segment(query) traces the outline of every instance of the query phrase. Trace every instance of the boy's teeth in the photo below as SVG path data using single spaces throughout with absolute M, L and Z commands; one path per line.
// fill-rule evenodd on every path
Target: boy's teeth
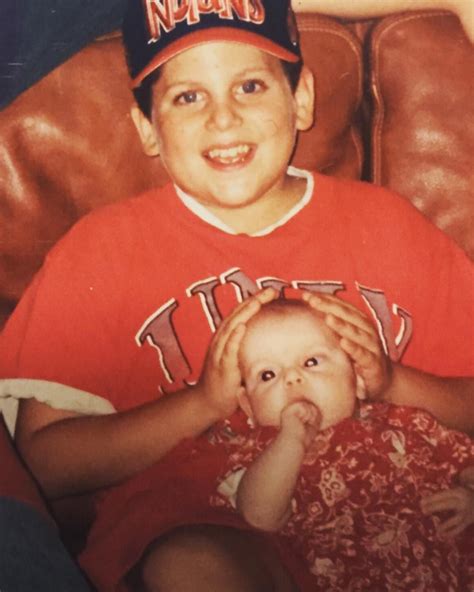
M 210 150 L 208 154 L 211 159 L 216 159 L 220 160 L 233 162 L 238 160 L 241 156 L 245 155 L 250 151 L 250 147 L 247 145 L 239 145 L 230 148 L 220 149 L 214 149 Z

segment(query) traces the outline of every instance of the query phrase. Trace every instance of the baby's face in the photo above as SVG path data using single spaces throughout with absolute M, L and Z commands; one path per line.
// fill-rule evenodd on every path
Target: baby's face
M 240 365 L 252 413 L 257 424 L 279 426 L 281 411 L 292 402 L 303 400 L 312 403 L 319 409 L 322 417 L 321 430 L 353 415 L 356 398 L 356 381 L 351 362 L 340 346 L 336 335 L 325 323 L 309 310 L 286 310 L 282 315 L 269 311 L 260 314 L 249 322 L 240 350 Z

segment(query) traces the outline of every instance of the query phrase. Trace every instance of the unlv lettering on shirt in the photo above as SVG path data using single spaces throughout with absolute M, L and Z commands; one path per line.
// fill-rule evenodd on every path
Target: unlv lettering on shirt
M 261 289 L 271 286 L 280 291 L 283 297 L 285 288 L 292 288 L 333 295 L 345 290 L 344 283 L 336 281 L 312 281 L 294 280 L 290 282 L 278 278 L 266 277 L 253 281 L 238 268 L 233 268 L 216 277 L 210 277 L 194 283 L 186 291 L 187 298 L 198 297 L 211 332 L 215 332 L 223 319 L 217 304 L 216 292 L 220 286 L 227 284 L 234 288 L 237 302 L 241 302 Z M 179 309 L 179 302 L 173 298 L 162 306 L 146 320 L 136 335 L 136 343 L 141 346 L 147 343 L 158 352 L 158 359 L 169 386 L 180 388 L 188 384 L 193 372 L 185 353 L 173 322 L 173 316 Z M 400 360 L 409 342 L 413 332 L 412 315 L 396 304 L 393 304 L 391 310 L 383 291 L 356 284 L 357 289 L 376 323 L 381 341 L 386 352 L 393 361 Z M 398 319 L 399 328 L 396 335 L 394 328 L 394 319 Z
M 161 35 L 161 31 L 170 32 L 175 28 L 176 24 L 185 20 L 190 25 L 200 22 L 201 15 L 212 13 L 217 14 L 219 18 L 230 20 L 236 19 L 257 24 L 263 23 L 265 18 L 265 10 L 260 0 L 180 0 L 145 0 L 148 29 L 150 36 L 150 41 L 157 41 Z

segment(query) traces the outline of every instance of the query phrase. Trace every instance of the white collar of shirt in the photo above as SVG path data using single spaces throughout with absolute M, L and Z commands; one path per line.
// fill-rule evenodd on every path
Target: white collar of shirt
M 285 224 L 309 203 L 313 195 L 314 183 L 313 176 L 307 171 L 290 166 L 287 171 L 289 175 L 299 177 L 305 178 L 307 182 L 305 191 L 301 199 L 281 218 L 276 222 L 255 233 L 249 236 L 257 237 L 269 234 L 279 227 Z M 182 190 L 176 185 L 174 185 L 176 193 L 186 207 L 201 219 L 215 227 L 229 234 L 236 235 L 237 232 L 222 221 L 203 205 L 194 198 Z

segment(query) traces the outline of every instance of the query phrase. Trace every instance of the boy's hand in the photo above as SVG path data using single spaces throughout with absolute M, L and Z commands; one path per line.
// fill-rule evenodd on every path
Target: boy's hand
M 281 414 L 280 425 L 282 435 L 289 436 L 302 444 L 305 450 L 308 448 L 318 432 L 321 421 L 321 414 L 317 407 L 308 402 L 302 401 L 291 403 L 291 404 L 284 408 Z
M 245 333 L 245 325 L 259 310 L 261 305 L 278 297 L 278 291 L 272 288 L 267 288 L 251 297 L 236 307 L 230 315 L 221 323 L 210 344 L 206 357 L 199 385 L 208 404 L 216 410 L 220 419 L 224 419 L 231 415 L 238 407 L 238 395 L 242 388 L 242 379 L 238 361 L 239 348 Z
M 464 487 L 457 487 L 432 494 L 426 497 L 421 500 L 421 508 L 424 514 L 431 514 L 446 511 L 450 511 L 454 514 L 438 526 L 438 533 L 444 537 L 454 537 L 458 535 L 471 524 L 474 523 L 474 490 Z
M 328 326 L 336 332 L 341 338 L 340 343 L 341 347 L 352 360 L 357 377 L 363 384 L 366 396 L 371 399 L 381 398 L 391 383 L 392 373 L 391 361 L 384 351 L 377 331 L 366 315 L 354 306 L 334 296 L 303 292 L 303 298 L 311 307 L 325 315 L 325 320 Z

